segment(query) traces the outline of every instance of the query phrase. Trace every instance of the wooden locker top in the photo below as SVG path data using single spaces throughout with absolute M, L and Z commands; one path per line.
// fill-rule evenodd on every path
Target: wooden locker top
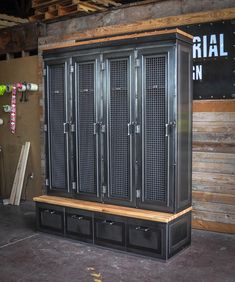
M 191 40 L 193 39 L 193 36 L 177 28 L 173 29 L 161 30 L 150 31 L 134 32 L 130 34 L 122 34 L 106 37 L 99 38 L 95 38 L 89 34 L 95 34 L 95 31 L 93 32 L 88 33 L 88 35 L 84 34 L 77 35 L 77 39 L 70 40 L 57 42 L 41 45 L 40 48 L 41 51 L 45 51 L 50 50 L 64 48 L 68 47 L 72 47 L 102 43 L 107 42 L 118 41 L 132 39 L 142 38 L 154 36 L 158 36 L 174 34 L 178 34 L 187 38 Z
M 192 206 L 176 214 L 139 209 L 120 206 L 100 203 L 80 200 L 68 198 L 45 195 L 41 195 L 43 196 L 35 197 L 32 199 L 36 202 L 44 203 L 61 206 L 65 207 L 74 208 L 90 211 L 103 213 L 115 215 L 140 219 L 159 222 L 167 223 L 187 213 L 192 210 Z

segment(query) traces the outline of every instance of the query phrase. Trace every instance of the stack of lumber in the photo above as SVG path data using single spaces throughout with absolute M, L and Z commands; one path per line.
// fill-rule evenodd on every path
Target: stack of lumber
M 26 142 L 24 146 L 23 144 L 22 147 L 18 163 L 13 184 L 11 193 L 9 203 L 13 205 L 19 205 L 20 203 L 21 196 L 24 182 L 25 174 L 28 158 L 30 146 L 30 142 Z
M 29 21 L 26 19 L 19 18 L 17 17 L 11 16 L 4 14 L 0 14 L 0 29 L 13 26 L 24 23 L 26 23 Z
M 41 20 L 45 20 L 52 19 L 67 15 L 79 14 L 82 15 L 89 13 L 100 12 L 105 11 L 111 7 L 116 7 L 121 5 L 120 1 L 114 0 L 91 0 L 87 1 L 83 0 L 45 0 L 32 0 L 32 6 L 35 11 L 33 16 L 29 17 L 30 21 Z

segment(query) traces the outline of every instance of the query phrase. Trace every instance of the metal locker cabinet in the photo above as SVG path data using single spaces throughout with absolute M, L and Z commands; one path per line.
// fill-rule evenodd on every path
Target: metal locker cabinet
M 99 187 L 100 179 L 99 168 L 100 170 L 99 159 L 99 137 L 100 129 L 99 116 L 100 94 L 98 89 L 100 89 L 99 82 L 97 75 L 99 72 L 99 64 L 97 56 L 83 56 L 74 58 L 75 70 L 75 96 L 76 118 L 76 129 L 77 175 L 77 189 L 78 197 L 82 199 L 95 200 L 100 196 L 100 189 Z
M 104 105 L 104 123 L 106 128 L 104 146 L 105 150 L 106 162 L 104 174 L 103 193 L 103 202 L 132 206 L 135 206 L 135 197 L 133 179 L 133 167 L 132 163 L 133 159 L 133 140 L 132 127 L 133 117 L 132 104 L 133 94 L 132 90 L 133 84 L 133 63 L 133 54 L 125 51 L 119 52 L 115 52 L 108 54 L 104 53 L 103 60 L 103 88 L 105 104 Z
M 63 191 L 62 187 L 75 187 L 76 192 L 73 196 L 79 198 L 113 204 L 175 213 L 191 205 L 191 101 L 192 97 L 191 56 L 191 38 L 176 32 L 159 36 L 152 36 L 96 45 L 81 46 L 59 51 L 55 54 L 48 53 L 46 59 L 47 69 L 47 77 L 53 80 L 47 83 L 47 93 L 56 91 L 57 84 L 64 89 L 64 100 L 59 96 L 51 95 L 61 100 L 47 100 L 48 124 L 48 160 L 50 193 Z M 59 134 L 58 139 L 53 140 L 56 146 L 50 147 L 53 130 Z M 50 125 L 51 114 L 58 121 Z M 66 57 L 70 60 L 60 59 L 52 61 L 58 54 L 58 58 Z M 70 62 L 74 68 L 74 73 L 70 73 Z M 57 154 L 60 158 L 56 165 L 54 160 Z M 76 168 L 74 173 L 73 160 L 76 160 Z M 52 77 L 52 72 L 58 73 L 56 78 Z M 72 123 L 75 115 L 76 123 L 72 128 Z M 58 180 L 54 177 L 56 170 L 59 176 Z M 60 149 L 65 145 L 65 150 L 58 150 L 58 143 Z M 72 139 L 76 134 L 76 141 Z M 61 134 L 64 129 L 66 134 Z M 62 114 L 57 113 L 62 110 Z
M 171 165 L 173 161 L 173 149 L 172 144 L 174 135 L 166 132 L 166 125 L 174 121 L 174 115 L 172 106 L 175 86 L 174 80 L 175 58 L 174 47 L 158 47 L 140 50 L 141 66 L 141 80 L 142 84 L 141 91 L 141 121 L 142 129 L 141 133 L 142 153 L 142 184 L 141 199 L 138 205 L 142 208 L 161 210 L 169 210 L 173 209 L 173 194 L 174 185 L 172 180 L 174 177 Z
M 46 171 L 47 177 L 46 183 L 48 187 L 48 193 L 51 194 L 55 193 L 58 195 L 62 195 L 70 192 L 71 188 L 70 165 L 70 122 L 69 124 L 70 116 L 70 112 L 68 103 L 69 97 L 68 82 L 69 76 L 69 72 L 68 70 L 69 64 L 68 60 L 56 60 L 52 61 L 46 61 L 44 72 L 45 70 L 46 114 L 46 121 L 45 125 L 46 137 L 46 157 L 47 167 Z
M 171 212 L 176 212 L 190 205 L 189 193 L 191 185 L 189 180 L 182 188 L 182 183 L 176 184 L 175 181 L 177 176 L 179 182 L 184 180 L 182 168 L 185 169 L 191 166 L 189 155 L 191 149 L 190 144 L 190 119 L 187 119 L 191 109 L 185 109 L 184 118 L 186 117 L 188 126 L 187 130 L 183 133 L 180 127 L 182 119 L 182 103 L 191 103 L 191 90 L 186 86 L 190 84 L 191 78 L 191 74 L 189 66 L 186 67 L 181 64 L 181 68 L 177 67 L 177 61 L 182 60 L 178 52 L 181 42 L 176 42 L 179 44 L 168 43 L 161 47 L 162 42 L 155 46 L 141 47 L 138 51 L 138 57 L 140 61 L 140 69 L 138 74 L 139 80 L 139 94 L 141 102 L 139 106 L 138 118 L 141 125 L 141 135 L 137 137 L 137 159 L 142 171 L 137 183 L 137 187 L 140 191 L 140 198 L 137 205 L 141 208 Z M 190 45 L 185 45 L 185 50 L 187 50 L 187 59 L 189 65 L 190 53 Z M 179 195 L 185 199 L 179 204 Z M 181 87 L 179 90 L 179 83 L 181 80 Z M 178 174 L 174 171 L 178 168 Z M 187 148 L 183 149 L 184 145 Z

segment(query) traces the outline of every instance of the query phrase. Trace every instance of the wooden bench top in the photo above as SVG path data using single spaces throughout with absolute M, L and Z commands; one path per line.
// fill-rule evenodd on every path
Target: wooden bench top
M 126 207 L 100 203 L 80 200 L 68 198 L 52 196 L 43 195 L 38 197 L 34 197 L 33 200 L 36 202 L 44 203 L 72 208 L 75 208 L 90 211 L 103 213 L 121 216 L 134 218 L 152 221 L 167 223 L 192 210 L 192 206 L 176 214 L 161 212 L 146 210 Z

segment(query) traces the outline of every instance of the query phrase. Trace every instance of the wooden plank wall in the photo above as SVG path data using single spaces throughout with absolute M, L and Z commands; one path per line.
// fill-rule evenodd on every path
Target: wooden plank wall
M 194 101 L 193 110 L 193 200 L 193 228 L 230 233 L 235 233 L 235 100 L 223 101 L 212 101 Z

